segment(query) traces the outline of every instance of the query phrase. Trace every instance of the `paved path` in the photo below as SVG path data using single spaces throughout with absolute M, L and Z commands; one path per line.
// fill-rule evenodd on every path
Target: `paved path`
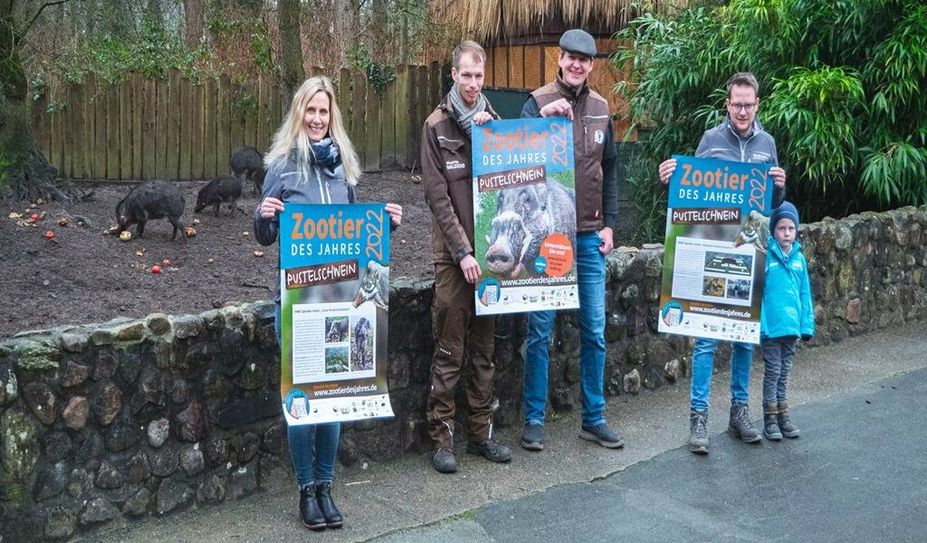
M 577 439 L 578 413 L 568 414 L 547 425 L 547 447 L 539 454 L 516 448 L 511 464 L 500 466 L 464 454 L 456 476 L 434 473 L 423 454 L 383 463 L 336 470 L 335 497 L 347 520 L 344 530 L 308 533 L 297 520 L 295 489 L 287 484 L 223 506 L 203 508 L 84 537 L 84 541 L 125 542 L 181 541 L 210 542 L 330 541 L 587 541 L 610 540 L 641 541 L 924 541 L 923 527 L 927 525 L 927 437 L 923 422 L 927 412 L 927 323 L 919 323 L 798 352 L 789 396 L 804 436 L 795 441 L 746 445 L 727 437 L 728 373 L 715 374 L 710 425 L 711 455 L 702 459 L 682 449 L 688 433 L 688 382 L 609 400 L 607 417 L 624 435 L 627 447 L 617 452 Z M 752 408 L 759 417 L 761 365 L 755 365 L 751 387 Z M 500 431 L 501 439 L 516 445 L 520 428 Z

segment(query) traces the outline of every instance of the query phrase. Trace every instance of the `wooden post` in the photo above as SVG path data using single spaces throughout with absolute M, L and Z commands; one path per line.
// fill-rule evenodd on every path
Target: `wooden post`
M 89 177 L 85 167 L 85 156 L 86 142 L 83 136 L 86 122 L 85 111 L 85 89 L 83 85 L 69 85 L 69 100 L 73 121 L 71 127 L 73 135 L 71 178 L 75 178 L 84 179 Z
M 381 115 L 381 169 L 386 169 L 395 166 L 397 153 L 396 122 L 396 100 L 399 90 L 395 79 L 386 90 L 383 96 L 383 101 Z
M 191 130 L 191 173 L 188 179 L 202 179 L 204 176 L 204 89 L 202 82 L 193 82 L 192 91 L 193 102 L 191 106 L 192 115 Z
M 133 79 L 131 75 L 119 83 L 119 135 L 120 157 L 119 178 L 123 180 L 132 179 L 133 140 L 132 133 L 132 102 L 131 91 L 133 84 Z
M 143 179 L 142 153 L 143 143 L 141 132 L 143 109 L 142 92 L 143 82 L 141 73 L 137 72 L 132 74 L 130 90 L 130 111 L 132 142 L 132 179 Z
M 168 138 L 170 111 L 175 105 L 170 102 L 170 78 L 156 80 L 155 87 L 156 91 L 155 131 L 157 144 L 156 151 L 156 164 L 155 169 L 157 177 L 165 179 L 172 177 L 168 164 L 169 146 Z
M 142 169 L 142 177 L 147 180 L 156 179 L 158 174 L 156 149 L 158 144 L 156 128 L 157 104 L 156 86 L 154 81 L 149 79 L 143 79 L 143 93 L 141 121 Z
M 246 93 L 250 100 L 251 105 L 245 115 L 245 127 L 244 140 L 245 144 L 258 148 L 257 139 L 258 141 L 257 130 L 257 117 L 259 113 L 259 109 L 257 101 L 259 96 L 259 92 L 258 87 L 254 81 L 248 81 L 244 86 Z
M 230 108 L 229 79 L 228 75 L 223 74 L 218 81 L 216 97 L 217 105 L 217 135 L 216 139 L 217 155 L 217 174 L 230 173 L 229 161 L 231 154 L 234 150 L 231 146 L 230 137 L 230 131 L 229 114 Z
M 107 150 L 106 133 L 106 106 L 105 91 L 103 87 L 106 83 L 102 83 L 97 81 L 92 90 L 94 94 L 93 100 L 94 108 L 94 178 L 99 179 L 106 179 Z
M 382 96 L 368 79 L 366 87 L 367 98 L 366 107 L 366 115 L 365 122 L 366 126 L 365 149 L 366 152 L 365 159 L 362 163 L 362 167 L 364 171 L 376 171 L 381 169 L 380 163 L 381 155 L 380 145 L 381 143 L 381 116 L 383 108 L 383 101 Z
M 97 179 L 101 177 L 98 173 L 98 169 L 96 157 L 96 115 L 97 83 L 94 74 L 88 74 L 84 84 L 84 106 L 85 124 L 83 134 L 85 142 L 85 168 L 87 172 L 88 178 L 92 178 Z
M 194 101 L 194 92 L 192 87 L 192 83 L 189 79 L 180 78 L 180 98 L 178 106 L 181 112 L 180 116 L 179 157 L 179 162 L 178 179 L 190 179 L 192 167 L 191 145 L 193 127 L 192 120 L 192 112 Z
M 219 171 L 217 161 L 218 156 L 217 139 L 217 102 L 216 81 L 213 77 L 208 77 L 205 82 L 204 89 L 204 117 L 203 121 L 204 129 L 204 169 L 203 173 L 205 178 L 211 179 L 217 176 Z
M 110 180 L 116 180 L 120 179 L 120 150 L 119 131 L 120 121 L 119 90 L 117 86 L 110 84 L 106 84 L 106 106 L 105 110 L 106 126 L 106 143 L 107 149 L 106 178 Z
M 355 147 L 362 169 L 365 163 L 366 155 L 365 125 L 366 123 L 365 116 L 367 103 L 366 90 L 366 79 L 364 74 L 359 71 L 355 71 L 352 78 L 353 90 L 352 117 L 351 140 Z
M 345 130 L 350 134 L 352 129 L 352 112 L 353 108 L 352 93 L 352 80 L 351 71 L 347 68 L 341 68 L 339 74 L 337 92 L 337 100 L 345 126 Z
M 182 120 L 181 115 L 181 73 L 177 70 L 171 70 L 168 91 L 168 102 L 170 106 L 167 112 L 166 155 L 166 168 L 165 177 L 173 179 L 179 178 L 180 156 L 180 137 Z

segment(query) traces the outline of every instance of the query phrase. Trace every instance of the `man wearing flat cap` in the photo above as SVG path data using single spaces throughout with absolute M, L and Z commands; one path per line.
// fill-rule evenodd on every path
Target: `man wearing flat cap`
M 613 248 L 613 234 L 617 221 L 618 198 L 617 179 L 617 153 L 607 101 L 589 88 L 588 81 L 597 52 L 594 37 L 580 29 L 570 29 L 561 36 L 556 80 L 534 91 L 523 106 L 522 118 L 562 116 L 572 120 L 575 164 L 575 193 L 577 226 L 576 257 L 580 307 L 579 320 L 581 339 L 580 364 L 582 399 L 582 424 L 579 437 L 609 448 L 621 448 L 624 440 L 606 423 L 604 416 L 605 314 L 605 257 Z M 525 426 L 521 445 L 527 450 L 543 450 L 543 428 L 548 392 L 549 347 L 555 318 L 555 311 L 536 311 L 529 314 L 525 360 L 524 393 Z

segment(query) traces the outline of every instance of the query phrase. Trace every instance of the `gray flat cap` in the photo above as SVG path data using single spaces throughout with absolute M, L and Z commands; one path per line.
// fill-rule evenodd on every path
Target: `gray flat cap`
M 562 50 L 586 56 L 592 58 L 596 57 L 597 51 L 594 38 L 588 33 L 581 29 L 572 29 L 563 33 L 558 44 Z

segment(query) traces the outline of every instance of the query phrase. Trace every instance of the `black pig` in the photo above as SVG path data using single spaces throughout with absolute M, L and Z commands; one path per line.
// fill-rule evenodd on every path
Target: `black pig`
M 255 194 L 261 193 L 266 172 L 263 162 L 263 154 L 253 147 L 247 146 L 243 146 L 235 151 L 230 160 L 230 168 L 234 176 L 242 180 L 249 179 L 254 183 L 252 189 Z
M 490 246 L 486 253 L 487 266 L 491 272 L 515 278 L 538 257 L 542 241 L 553 232 L 566 232 L 571 243 L 575 243 L 575 193 L 554 180 L 548 180 L 544 183 L 526 185 L 499 191 L 496 204 L 496 215 L 492 220 L 490 234 L 487 239 Z
M 166 218 L 173 225 L 172 241 L 180 231 L 181 237 L 185 241 L 184 225 L 180 223 L 180 218 L 183 213 L 185 204 L 184 198 L 176 186 L 167 182 L 148 182 L 133 188 L 117 205 L 116 212 L 118 225 L 115 235 L 120 234 L 133 224 L 137 224 L 136 236 L 142 238 L 146 221 L 153 219 Z
M 194 211 L 199 212 L 209 205 L 214 206 L 215 214 L 218 218 L 220 205 L 223 203 L 228 203 L 230 211 L 229 215 L 232 215 L 242 192 L 242 183 L 239 178 L 227 175 L 223 175 L 216 178 L 203 187 L 198 193 Z
M 333 320 L 330 324 L 326 336 L 326 341 L 331 342 L 340 342 L 345 340 L 348 330 L 348 322 L 346 318 Z

